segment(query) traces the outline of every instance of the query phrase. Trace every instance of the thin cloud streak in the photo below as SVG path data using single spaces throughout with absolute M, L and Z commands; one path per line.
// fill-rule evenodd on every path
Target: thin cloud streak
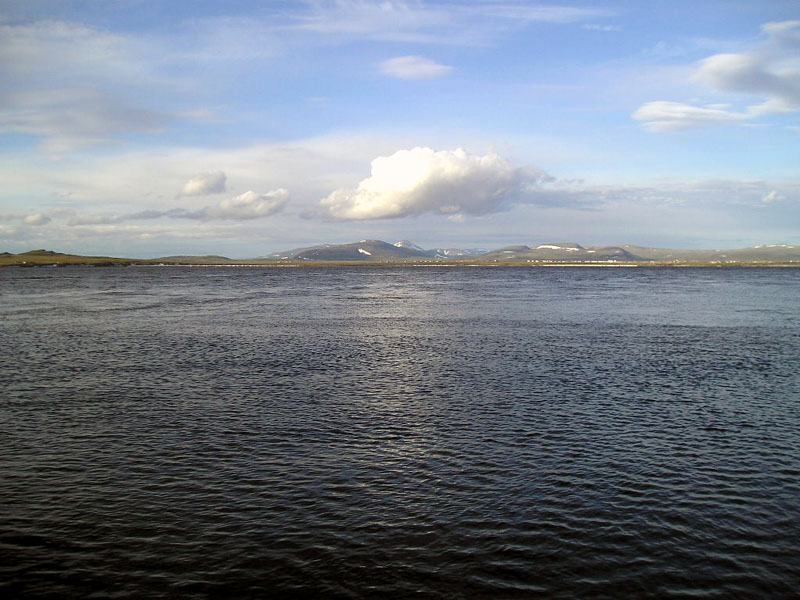
M 615 11 L 598 8 L 587 8 L 556 4 L 540 5 L 511 0 L 504 2 L 478 2 L 467 4 L 445 4 L 429 2 L 405 2 L 394 0 L 375 2 L 358 0 L 349 2 L 337 1 L 306 2 L 307 11 L 294 17 L 294 23 L 291 28 L 340 39 L 365 39 L 373 41 L 439 45 L 487 45 L 510 30 L 537 23 L 566 24 L 613 15 Z
M 452 71 L 452 67 L 440 64 L 420 56 L 402 56 L 383 61 L 380 66 L 381 71 L 388 76 L 400 79 L 429 79 L 442 77 L 448 74 Z

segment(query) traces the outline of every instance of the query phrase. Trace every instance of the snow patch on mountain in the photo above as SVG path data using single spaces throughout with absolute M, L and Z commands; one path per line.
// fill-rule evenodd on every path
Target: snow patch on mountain
M 536 249 L 549 249 L 556 250 L 573 251 L 577 251 L 582 248 L 575 246 L 571 246 L 567 247 L 563 246 L 548 244 L 542 244 L 537 246 L 536 245 Z

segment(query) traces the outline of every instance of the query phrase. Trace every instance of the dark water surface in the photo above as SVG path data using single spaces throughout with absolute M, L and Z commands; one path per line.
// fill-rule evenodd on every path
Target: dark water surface
M 7 598 L 362 598 L 791 598 L 800 594 L 800 269 L 232 268 L 128 268 L 0 269 L 0 591 Z

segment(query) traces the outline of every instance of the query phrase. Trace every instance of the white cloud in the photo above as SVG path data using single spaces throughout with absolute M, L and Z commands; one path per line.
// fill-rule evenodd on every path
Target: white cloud
M 789 21 L 775 22 L 770 22 L 762 25 L 762 31 L 772 35 L 781 35 L 788 32 L 796 45 L 800 47 L 800 35 L 796 30 L 800 29 L 800 20 L 787 20 Z
M 691 80 L 714 92 L 725 92 L 758 96 L 764 99 L 761 103 L 748 106 L 746 111 L 732 111 L 712 105 L 702 106 L 673 102 L 659 101 L 646 103 L 633 114 L 633 118 L 644 121 L 646 128 L 652 131 L 666 131 L 695 128 L 711 125 L 756 119 L 761 116 L 787 114 L 800 111 L 800 20 L 764 24 L 762 31 L 770 37 L 749 53 L 727 53 L 717 54 L 700 61 L 692 76 Z
M 718 54 L 701 61 L 700 66 L 693 77 L 698 82 L 714 90 L 738 92 L 749 94 L 767 96 L 766 103 L 751 108 L 752 114 L 761 114 L 793 112 L 800 109 L 800 62 L 795 57 L 793 65 L 782 63 L 782 57 L 775 57 L 741 54 Z
M 663 101 L 657 101 L 644 104 L 633 115 L 634 119 L 645 121 L 645 126 L 648 130 L 656 132 L 675 131 L 702 127 L 721 123 L 741 121 L 747 119 L 748 115 L 735 113 L 715 105 L 711 105 L 704 107 L 699 107 L 683 103 Z
M 401 150 L 390 156 L 378 157 L 371 162 L 371 175 L 354 189 L 338 189 L 318 203 L 318 211 L 327 216 L 339 219 L 379 219 L 431 213 L 447 215 L 464 214 L 484 214 L 501 210 L 509 200 L 523 193 L 526 187 L 539 181 L 543 175 L 512 167 L 503 157 L 493 153 L 482 156 L 470 155 L 460 148 L 454 151 L 435 151 L 429 148 L 417 147 L 410 150 Z
M 24 223 L 28 225 L 35 226 L 41 226 L 45 225 L 51 221 L 51 218 L 44 214 L 40 213 L 35 213 L 37 214 L 32 214 L 24 218 Z
M 774 189 L 764 196 L 762 202 L 769 204 L 779 201 L 783 201 L 787 198 L 777 190 Z
M 383 61 L 380 66 L 382 72 L 392 77 L 403 79 L 422 79 L 442 77 L 448 74 L 452 69 L 452 67 L 440 64 L 425 58 L 418 56 L 402 56 Z
M 364 168 L 374 156 L 391 153 L 398 147 L 409 147 L 418 132 L 403 132 L 401 136 L 388 131 L 377 134 L 332 134 L 315 138 L 273 142 L 260 142 L 239 147 L 159 146 L 155 148 L 129 149 L 123 146 L 108 151 L 71 156 L 69 160 L 55 161 L 36 155 L 7 152 L 0 164 L 0 201 L 3 212 L 24 215 L 41 211 L 50 215 L 52 206 L 75 209 L 81 216 L 114 214 L 125 215 L 142 211 L 162 211 L 178 207 L 197 214 L 203 207 L 214 206 L 220 200 L 251 189 L 259 193 L 287 187 L 294 197 L 312 204 L 332 190 L 359 180 Z M 234 193 L 217 196 L 178 196 L 189 176 L 219 165 L 224 165 L 228 183 L 235 182 L 239 189 Z M 488 141 L 482 139 L 475 142 L 487 145 Z
M 193 177 L 185 183 L 181 190 L 180 195 L 185 196 L 194 196 L 218 193 L 222 193 L 226 191 L 226 176 L 224 172 L 219 171 L 201 173 Z
M 251 191 L 246 192 L 234 198 L 223 200 L 216 207 L 212 207 L 206 210 L 208 216 L 221 219 L 246 220 L 266 217 L 281 211 L 289 200 L 289 191 L 282 188 L 262 194 Z

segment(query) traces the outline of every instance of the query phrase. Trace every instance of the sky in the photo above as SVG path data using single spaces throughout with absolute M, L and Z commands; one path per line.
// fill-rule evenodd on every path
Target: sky
M 427 248 L 487 248 L 552 242 L 694 248 L 730 248 L 769 244 L 800 244 L 800 4 L 795 0 L 619 1 L 251 0 L 0 0 L 0 253 L 42 248 L 73 253 L 145 258 L 181 254 L 215 254 L 244 259 L 318 243 L 347 243 L 364 239 L 409 240 Z

